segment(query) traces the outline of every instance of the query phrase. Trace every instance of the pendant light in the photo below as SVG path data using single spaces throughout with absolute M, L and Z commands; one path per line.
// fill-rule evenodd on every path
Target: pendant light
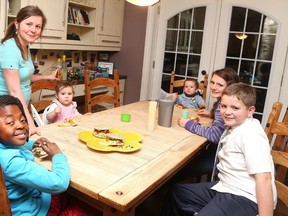
M 235 34 L 236 38 L 237 38 L 241 40 L 245 40 L 248 36 L 247 34 L 242 33 L 236 34 L 238 33 Z
M 135 5 L 142 6 L 149 6 L 153 5 L 158 2 L 160 1 L 158 0 L 127 0 L 127 2 L 128 2 Z

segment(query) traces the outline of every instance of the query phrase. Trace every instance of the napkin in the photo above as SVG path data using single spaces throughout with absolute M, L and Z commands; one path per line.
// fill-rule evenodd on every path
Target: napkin
M 148 122 L 147 127 L 148 131 L 152 131 L 151 132 L 155 130 L 156 113 L 157 107 L 157 103 L 158 105 L 157 101 L 149 101 L 148 117 Z

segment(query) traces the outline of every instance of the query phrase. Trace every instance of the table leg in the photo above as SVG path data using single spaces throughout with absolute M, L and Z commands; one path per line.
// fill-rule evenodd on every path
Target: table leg
M 103 216 L 134 216 L 135 214 L 135 208 L 131 208 L 126 211 L 122 212 L 116 209 L 111 207 L 112 206 L 105 205 L 103 209 Z

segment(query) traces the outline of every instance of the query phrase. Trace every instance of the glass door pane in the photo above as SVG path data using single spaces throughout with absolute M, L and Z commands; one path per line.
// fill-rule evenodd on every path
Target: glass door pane
M 166 41 L 165 45 L 164 58 L 162 80 L 162 84 L 161 88 L 166 91 L 169 91 L 170 77 L 171 71 L 175 71 L 175 79 L 192 78 L 198 79 L 199 71 L 199 67 L 201 59 L 201 54 L 203 37 L 205 16 L 206 11 L 206 7 L 197 7 L 190 9 L 186 10 L 174 16 L 168 20 L 167 24 Z
M 261 122 L 264 109 L 269 81 L 271 67 L 277 30 L 277 23 L 272 19 L 256 11 L 241 7 L 233 7 L 232 12 L 229 33 L 228 45 L 225 65 L 234 69 L 238 72 L 241 81 L 253 86 L 256 90 L 257 95 L 256 112 L 254 116 L 258 118 Z

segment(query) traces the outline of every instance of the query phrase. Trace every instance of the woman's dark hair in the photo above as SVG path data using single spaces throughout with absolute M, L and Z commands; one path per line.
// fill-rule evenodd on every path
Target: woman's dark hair
M 32 16 L 40 16 L 42 19 L 41 34 L 46 24 L 47 20 L 44 14 L 41 9 L 36 6 L 28 5 L 28 6 L 21 8 L 16 17 L 16 19 L 9 24 L 5 32 L 5 36 L 4 37 L 1 41 L 1 43 L 3 43 L 7 40 L 11 38 L 14 38 L 17 45 L 21 52 L 23 58 L 24 58 L 23 51 L 21 44 L 17 36 L 17 30 L 15 25 L 15 21 L 17 21 L 19 23 L 20 23 L 24 20 Z
M 217 70 L 213 72 L 211 77 L 213 77 L 213 75 L 216 75 L 220 77 L 226 81 L 228 86 L 234 83 L 238 83 L 240 81 L 239 77 L 237 73 L 234 69 L 227 67 L 225 68 L 224 68 Z M 213 107 L 211 111 L 211 118 L 214 119 L 214 115 L 218 105 L 218 103 L 221 98 L 217 98 L 219 99 L 213 104 Z

